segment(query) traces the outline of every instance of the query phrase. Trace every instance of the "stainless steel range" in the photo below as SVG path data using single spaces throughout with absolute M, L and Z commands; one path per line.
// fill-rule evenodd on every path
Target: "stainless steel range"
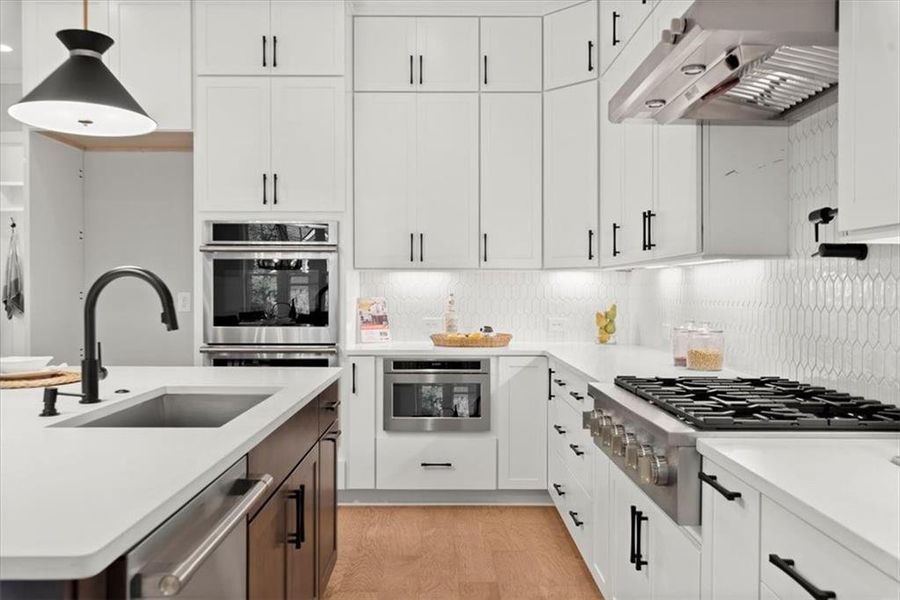
M 589 418 L 592 435 L 597 446 L 650 497 L 680 525 L 700 525 L 700 456 L 695 448 L 699 436 L 759 434 L 848 432 L 862 434 L 873 432 L 900 432 L 900 407 L 776 377 L 745 378 L 685 377 L 658 377 L 644 378 L 621 376 L 615 379 L 615 385 L 589 385 L 589 393 L 594 400 L 594 409 Z

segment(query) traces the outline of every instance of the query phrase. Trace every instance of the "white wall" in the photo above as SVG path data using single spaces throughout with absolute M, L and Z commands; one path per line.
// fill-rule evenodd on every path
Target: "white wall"
M 147 268 L 163 278 L 175 298 L 180 291 L 193 293 L 192 186 L 192 155 L 188 153 L 162 152 L 87 152 L 85 159 L 85 292 L 98 275 L 115 266 L 134 265 Z M 109 365 L 193 365 L 193 333 L 191 313 L 178 313 L 180 330 L 167 332 L 160 320 L 161 309 L 157 294 L 145 283 L 131 278 L 112 282 L 102 293 L 98 308 L 98 339 L 103 343 L 103 359 Z

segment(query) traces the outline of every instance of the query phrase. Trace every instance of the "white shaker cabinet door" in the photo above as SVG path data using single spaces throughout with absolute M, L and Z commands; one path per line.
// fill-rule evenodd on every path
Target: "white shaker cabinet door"
M 462 91 L 477 91 L 479 71 L 478 62 L 478 19 L 465 17 L 441 18 L 424 17 L 417 19 L 417 32 L 416 83 L 419 91 L 437 91 L 441 92 Z
M 541 19 L 536 17 L 487 17 L 481 19 L 481 90 L 485 92 L 502 91 L 542 91 L 542 26 Z
M 568 267 L 589 267 L 597 265 L 597 232 L 598 210 L 597 179 L 598 168 L 597 125 L 597 82 L 587 82 L 545 93 L 544 102 L 544 265 L 551 268 Z
M 841 0 L 840 5 L 840 78 L 838 112 L 839 209 L 838 224 L 842 232 L 861 232 L 867 240 L 876 241 L 880 239 L 900 241 L 900 171 L 897 167 L 900 162 L 900 23 L 900 3 L 869 0 Z M 859 231 L 875 229 L 869 233 Z
M 355 225 L 355 267 L 360 268 L 412 268 L 418 255 L 414 253 L 415 222 L 416 124 L 416 94 L 390 94 L 357 94 L 354 101 L 355 115 L 354 155 L 355 173 L 354 211 Z
M 195 133 L 195 181 L 198 207 L 202 210 L 263 210 L 271 206 L 272 196 L 270 167 L 270 82 L 268 78 L 224 77 L 206 77 L 197 79 L 196 87 L 198 116 Z
M 80 29 L 84 28 L 83 13 L 83 4 L 81 0 L 27 0 L 22 3 L 22 89 L 23 95 L 29 92 L 67 59 L 70 53 L 56 36 L 57 31 L 65 29 Z M 109 33 L 108 18 L 109 5 L 107 0 L 90 0 L 88 7 L 88 28 L 103 33 Z M 106 55 L 103 60 L 109 61 Z
M 548 392 L 547 361 L 544 357 L 500 357 L 499 362 L 499 382 L 498 399 L 499 417 L 497 421 L 499 444 L 498 489 L 523 489 L 544 490 L 547 485 L 547 399 Z
M 695 254 L 702 251 L 700 237 L 701 213 L 701 166 L 700 162 L 701 126 L 695 123 L 681 123 L 662 126 L 653 126 L 656 176 L 652 214 L 648 224 L 649 240 L 654 246 L 651 252 L 654 258 L 670 258 Z
M 345 400 L 341 405 L 342 412 L 340 420 L 344 435 L 342 442 L 338 447 L 345 461 L 345 485 L 347 489 L 375 489 L 375 434 L 378 421 L 376 407 L 376 358 L 372 356 L 353 356 L 349 358 L 350 368 L 345 370 L 342 389 Z
M 242 75 L 265 74 L 270 71 L 273 47 L 270 32 L 270 11 L 269 2 L 261 0 L 196 0 L 194 4 L 195 10 L 195 30 L 194 38 L 196 57 L 196 70 L 198 75 Z
M 116 42 L 109 52 L 110 69 L 144 109 L 158 123 L 158 130 L 192 130 L 192 33 L 190 0 L 110 0 L 110 34 Z
M 613 597 L 617 600 L 646 600 L 651 599 L 650 569 L 644 564 L 639 571 L 633 559 L 632 550 L 641 550 L 642 560 L 648 561 L 648 546 L 650 542 L 650 531 L 646 520 L 641 520 L 639 533 L 636 524 L 640 517 L 650 518 L 646 511 L 650 501 L 646 500 L 638 488 L 615 465 L 611 465 L 609 478 L 611 486 L 610 537 L 609 556 L 613 590 Z M 637 512 L 644 511 L 642 515 Z
M 343 81 L 337 78 L 319 77 L 276 77 L 271 79 L 272 91 L 272 147 L 273 209 L 290 211 L 342 211 L 345 205 L 344 134 L 344 98 Z
M 597 39 L 597 0 L 589 0 L 580 4 L 544 16 L 544 89 L 551 89 L 578 82 L 596 78 L 598 74 Z
M 418 267 L 431 268 L 476 268 L 478 264 L 479 205 L 478 182 L 478 94 L 417 94 L 416 154 L 416 213 L 417 233 L 416 248 Z
M 643 22 L 653 9 L 657 0 L 601 0 L 599 10 L 599 75 L 602 76 L 628 43 Z
M 484 94 L 481 98 L 481 267 L 486 268 L 541 268 L 542 206 L 542 102 L 540 93 L 526 94 Z
M 411 17 L 356 17 L 354 21 L 354 86 L 356 91 L 415 91 L 417 84 L 416 19 Z
M 272 74 L 281 75 L 344 75 L 344 5 L 340 0 L 271 0 L 271 31 L 273 45 Z

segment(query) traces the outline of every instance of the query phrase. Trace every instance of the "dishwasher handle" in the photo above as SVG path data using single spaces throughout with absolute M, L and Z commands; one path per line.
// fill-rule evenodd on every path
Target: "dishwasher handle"
M 159 580 L 158 587 L 161 594 L 166 597 L 177 596 L 184 588 L 203 563 L 236 526 L 242 521 L 250 510 L 266 492 L 273 482 L 272 476 L 264 473 L 243 496 L 241 500 L 218 521 L 212 528 L 209 534 L 170 572 L 162 574 Z

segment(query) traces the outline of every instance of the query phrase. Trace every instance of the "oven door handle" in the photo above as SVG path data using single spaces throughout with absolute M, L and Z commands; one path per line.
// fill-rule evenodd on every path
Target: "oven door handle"
M 199 352 L 207 354 L 229 354 L 231 353 L 249 355 L 260 354 L 286 353 L 299 355 L 320 354 L 326 354 L 335 355 L 339 352 L 336 346 L 329 346 L 293 345 L 288 346 L 282 345 L 248 346 L 242 346 L 218 345 L 212 346 L 207 345 L 199 347 Z
M 166 597 L 176 596 L 181 592 L 205 561 L 215 550 L 235 527 L 242 523 L 251 509 L 264 495 L 273 482 L 272 475 L 265 474 L 260 476 L 239 502 L 232 507 L 211 529 L 209 534 L 179 563 L 169 572 L 161 574 L 158 585 L 159 592 Z
M 286 253 L 309 252 L 336 252 L 338 248 L 333 244 L 297 244 L 293 245 L 281 244 L 260 244 L 254 245 L 250 244 L 240 245 L 210 244 L 200 245 L 200 251 L 204 253 L 275 253 L 279 252 Z

